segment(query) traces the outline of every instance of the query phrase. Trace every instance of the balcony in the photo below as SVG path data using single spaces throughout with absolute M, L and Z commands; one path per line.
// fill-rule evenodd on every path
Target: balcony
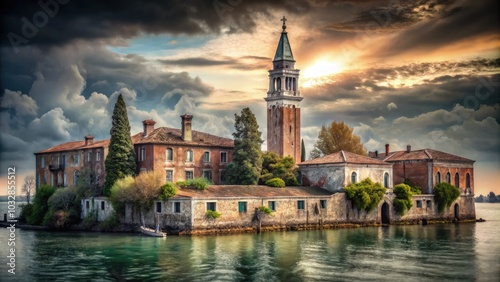
M 53 165 L 49 165 L 49 170 L 52 171 L 60 171 L 64 170 L 65 167 L 64 164 L 57 164 Z

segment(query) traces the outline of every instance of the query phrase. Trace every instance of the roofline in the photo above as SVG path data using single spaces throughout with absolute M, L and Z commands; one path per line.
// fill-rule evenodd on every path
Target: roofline
M 165 143 L 149 141 L 148 142 L 140 143 L 133 143 L 133 145 L 166 145 L 179 146 L 183 146 L 187 145 L 195 147 L 211 147 L 230 148 L 234 148 L 234 144 L 233 146 L 217 145 L 205 145 L 195 144 L 183 143 L 179 144 L 169 143 Z

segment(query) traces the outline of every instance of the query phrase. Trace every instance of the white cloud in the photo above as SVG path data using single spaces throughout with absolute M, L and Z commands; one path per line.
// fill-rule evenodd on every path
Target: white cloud
M 13 91 L 6 89 L 4 95 L 1 100 L 1 108 L 11 108 L 15 109 L 16 113 L 20 115 L 29 116 L 36 116 L 38 108 L 36 101 L 31 97 L 18 91 Z
M 398 108 L 396 104 L 392 102 L 387 105 L 387 109 L 390 111 Z

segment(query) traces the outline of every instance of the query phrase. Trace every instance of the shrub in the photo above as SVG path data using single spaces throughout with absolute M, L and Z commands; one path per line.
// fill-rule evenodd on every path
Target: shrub
M 99 229 L 103 231 L 112 231 L 116 229 L 120 224 L 120 221 L 118 215 L 115 213 L 117 212 L 114 212 L 105 219 L 107 220 L 102 221 L 99 225 Z
M 413 195 L 417 195 L 422 194 L 422 192 L 421 187 L 418 186 L 413 184 L 409 179 L 407 179 L 401 184 L 405 184 L 409 186 L 411 191 Z
M 159 199 L 164 201 L 168 201 L 168 199 L 174 196 L 178 193 L 178 190 L 176 186 L 172 183 L 166 183 L 160 187 L 160 190 Z
M 445 208 L 449 208 L 454 201 L 460 196 L 460 190 L 456 187 L 448 183 L 443 182 L 438 184 L 434 187 L 434 192 L 433 190 L 435 200 L 437 203 L 439 212 L 443 212 Z
M 25 204 L 21 206 L 22 210 L 20 216 L 20 220 L 23 222 L 27 222 L 28 215 L 29 216 L 30 216 L 33 210 L 33 204 Z
M 88 230 L 92 229 L 93 227 L 97 225 L 98 221 L 97 220 L 97 213 L 95 210 L 91 210 L 83 220 L 82 223 L 83 227 Z
M 182 188 L 189 188 L 199 190 L 206 190 L 208 186 L 212 184 L 210 181 L 205 178 L 197 178 L 193 179 L 185 181 L 180 181 L 176 183 L 176 185 Z
M 221 215 L 221 213 L 216 211 L 208 210 L 207 209 L 206 216 L 207 218 L 212 219 L 216 219 L 220 217 Z
M 264 206 L 262 206 L 258 208 L 259 211 L 266 214 L 266 215 L 270 215 L 272 214 L 272 210 L 268 207 Z
M 36 194 L 33 202 L 33 206 L 31 214 L 27 216 L 27 224 L 39 225 L 43 222 L 45 215 L 48 211 L 48 200 L 56 190 L 53 186 L 45 185 L 41 185 Z
M 380 202 L 382 200 L 386 190 L 380 183 L 374 183 L 371 179 L 367 178 L 362 181 L 358 183 L 354 183 L 349 185 L 344 188 L 344 192 L 345 192 L 349 199 L 353 200 L 355 206 L 360 210 L 364 210 L 368 212 L 372 211 Z
M 285 181 L 284 181 L 280 178 L 273 178 L 265 182 L 266 185 L 272 187 L 276 187 L 281 188 L 285 187 Z
M 410 186 L 406 184 L 399 184 L 395 186 L 393 191 L 396 196 L 394 203 L 396 210 L 400 216 L 403 216 L 406 212 L 408 210 L 413 206 L 412 195 L 413 194 L 412 190 Z

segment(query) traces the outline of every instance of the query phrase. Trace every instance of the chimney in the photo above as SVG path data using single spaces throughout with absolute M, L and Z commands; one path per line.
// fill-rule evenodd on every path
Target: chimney
M 85 141 L 85 146 L 93 144 L 94 138 L 92 135 L 89 134 L 84 137 Z
M 182 137 L 183 141 L 188 141 L 188 142 L 192 141 L 192 127 L 191 127 L 193 115 L 189 115 L 185 114 L 179 117 L 183 118 L 182 119 Z
M 389 149 L 389 144 L 385 144 L 385 155 L 386 157 L 389 155 L 389 151 L 390 147 Z
M 154 125 L 157 123 L 154 120 L 150 119 L 149 120 L 145 120 L 141 123 L 143 123 L 143 138 L 147 136 L 154 130 Z
M 411 152 L 411 145 L 407 145 L 407 149 L 406 152 L 409 153 Z

